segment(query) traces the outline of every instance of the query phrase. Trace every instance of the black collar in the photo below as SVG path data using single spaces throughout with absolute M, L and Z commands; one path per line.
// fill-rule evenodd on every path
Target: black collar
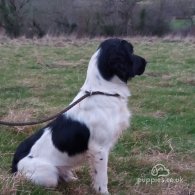
M 120 97 L 120 95 L 116 93 L 115 94 L 105 93 L 107 92 L 95 91 L 86 91 L 84 92 L 90 96 L 95 95 L 102 95 L 116 97 Z

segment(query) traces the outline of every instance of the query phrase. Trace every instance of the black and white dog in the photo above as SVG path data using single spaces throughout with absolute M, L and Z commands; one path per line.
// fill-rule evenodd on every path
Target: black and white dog
M 141 75 L 145 71 L 146 62 L 144 58 L 133 54 L 133 46 L 125 40 L 117 39 L 108 39 L 101 43 L 98 49 L 91 58 L 89 63 L 86 80 L 78 94 L 74 99 L 73 102 L 82 96 L 88 91 L 99 91 L 111 94 L 118 94 L 118 97 L 113 96 L 99 95 L 91 96 L 87 98 L 46 126 L 22 142 L 17 149 L 13 159 L 12 172 L 22 175 L 36 184 L 42 185 L 48 187 L 55 187 L 58 183 L 59 178 L 63 178 L 66 181 L 77 179 L 72 172 L 73 168 L 81 164 L 83 161 L 88 160 L 92 169 L 93 186 L 96 191 L 100 193 L 108 193 L 107 184 L 108 184 L 107 169 L 109 153 L 122 131 L 128 127 L 131 114 L 128 108 L 128 99 L 130 92 L 127 85 L 127 81 L 137 75 Z

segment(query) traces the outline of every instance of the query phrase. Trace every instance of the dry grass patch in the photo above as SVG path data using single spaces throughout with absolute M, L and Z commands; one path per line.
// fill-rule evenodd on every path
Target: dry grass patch
M 76 67 L 86 63 L 86 60 L 82 59 L 77 62 L 72 62 L 64 60 L 62 60 L 50 63 L 45 64 L 43 63 L 40 65 L 44 65 L 50 68 L 61 68 L 72 67 Z
M 164 183 L 154 184 L 142 184 L 133 186 L 130 193 L 128 194 L 137 195 L 194 195 L 195 193 L 195 186 L 190 186 L 184 182 L 182 183 L 170 183 L 162 184 Z
M 2 121 L 3 120 L 17 122 L 19 120 L 21 120 L 25 122 L 32 118 L 32 116 L 36 113 L 35 110 L 31 109 L 28 109 L 24 110 L 26 109 L 21 110 L 17 110 L 9 109 L 7 116 L 3 117 Z
M 37 112 L 33 109 L 27 109 L 19 110 L 9 109 L 8 112 L 8 114 L 1 119 L 2 121 L 13 122 L 26 122 L 33 121 L 31 120 L 35 117 L 32 116 L 35 116 Z M 14 129 L 17 131 L 23 131 L 24 129 L 28 129 L 24 126 L 20 127 L 15 127 Z M 31 132 L 32 127 L 28 128 Z
M 162 118 L 166 117 L 167 113 L 163 111 L 157 110 L 156 112 L 152 113 L 152 116 L 155 118 Z
M 19 189 L 18 188 L 23 185 L 24 185 L 24 181 L 25 181 L 23 177 L 19 175 L 15 176 L 5 173 L 3 175 L 1 170 L 0 181 L 1 191 L 1 195 L 14 195 L 18 193 L 19 191 Z M 24 194 L 24 191 L 23 192 Z
M 187 79 L 183 80 L 183 83 L 186 84 L 190 85 L 195 86 L 195 78 L 185 78 Z

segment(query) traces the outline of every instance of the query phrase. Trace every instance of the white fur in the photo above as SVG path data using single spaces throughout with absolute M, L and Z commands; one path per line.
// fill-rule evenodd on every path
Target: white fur
M 96 95 L 87 98 L 78 104 L 65 114 L 70 117 L 86 124 L 90 131 L 90 137 L 88 147 L 89 148 L 87 152 L 70 157 L 65 153 L 63 153 L 56 149 L 53 144 L 51 138 L 51 134 L 48 127 L 45 129 L 44 133 L 38 141 L 33 146 L 29 154 L 36 158 L 30 159 L 27 157 L 23 158 L 18 164 L 18 170 L 34 183 L 46 186 L 53 187 L 57 185 L 59 175 L 63 175 L 64 180 L 68 181 L 71 179 L 76 179 L 70 170 L 79 165 L 88 158 L 90 163 L 93 180 L 93 185 L 96 191 L 102 193 L 108 193 L 107 184 L 108 184 L 107 171 L 107 167 L 109 152 L 110 150 L 117 140 L 122 131 L 129 126 L 129 120 L 131 115 L 128 109 L 128 97 L 130 93 L 127 85 L 115 76 L 111 81 L 107 81 L 101 77 L 97 67 L 97 60 L 99 52 L 98 50 L 92 57 L 89 63 L 86 80 L 80 91 L 73 101 L 73 102 L 83 95 L 84 95 L 85 91 L 100 91 L 113 94 L 117 93 L 121 97 L 114 97 L 102 95 Z

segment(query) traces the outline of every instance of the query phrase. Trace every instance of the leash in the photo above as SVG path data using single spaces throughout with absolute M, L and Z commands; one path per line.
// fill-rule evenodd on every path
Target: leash
M 91 91 L 85 91 L 85 95 L 84 95 L 74 102 L 65 108 L 61 111 L 56 114 L 44 119 L 38 121 L 22 122 L 12 122 L 4 121 L 0 121 L 0 125 L 11 126 L 27 126 L 39 124 L 49 121 L 51 121 L 51 120 L 56 118 L 60 115 L 66 112 L 72 108 L 86 98 L 90 96 L 97 95 L 102 95 L 116 97 L 120 97 L 120 95 L 118 94 L 111 94 L 99 91 L 89 92 Z

